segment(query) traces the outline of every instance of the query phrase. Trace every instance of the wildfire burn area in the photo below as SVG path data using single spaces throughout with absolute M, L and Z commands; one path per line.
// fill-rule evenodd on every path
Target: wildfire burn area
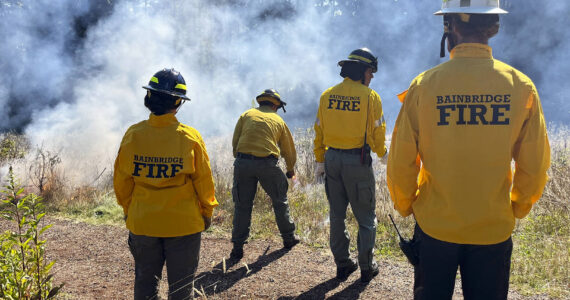
M 313 248 L 300 244 L 288 251 L 282 248 L 282 244 L 275 241 L 255 239 L 244 246 L 245 254 L 243 259 L 234 265 L 227 261 L 232 244 L 228 238 L 220 238 L 206 231 L 202 238 L 200 262 L 195 282 L 196 298 L 203 299 L 406 299 L 412 299 L 413 273 L 412 267 L 400 261 L 393 261 L 386 258 L 378 258 L 380 273 L 367 285 L 360 283 L 360 275 L 358 271 L 354 273 L 344 282 L 336 280 L 334 262 L 329 250 Z M 134 264 L 127 245 L 127 231 L 123 226 L 109 225 L 94 225 L 67 219 L 49 217 L 44 221 L 54 225 L 44 233 L 47 243 L 47 259 L 56 261 L 52 270 L 56 284 L 65 283 L 61 293 L 57 298 L 64 299 L 133 299 Z M 550 299 L 546 296 L 523 296 L 512 290 L 508 299 Z M 167 299 L 166 273 L 164 271 L 160 286 L 160 299 Z M 453 299 L 462 299 L 459 278 Z M 11 225 L 1 219 L 0 228 L 5 231 Z

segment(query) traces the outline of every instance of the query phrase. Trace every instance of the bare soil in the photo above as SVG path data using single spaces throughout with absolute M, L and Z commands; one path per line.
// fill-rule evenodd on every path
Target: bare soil
M 359 271 L 353 273 L 347 280 L 342 282 L 335 279 L 335 265 L 329 249 L 313 249 L 301 243 L 289 251 L 282 248 L 282 244 L 274 241 L 254 240 L 244 246 L 245 257 L 233 266 L 227 261 L 232 245 L 229 239 L 215 237 L 209 233 L 204 233 L 202 239 L 200 262 L 194 286 L 203 296 L 196 293 L 196 297 L 211 299 L 412 299 L 413 268 L 407 263 L 378 258 L 381 273 L 368 284 L 361 284 Z M 134 264 L 127 245 L 128 232 L 123 226 L 94 225 L 68 220 L 49 218 L 48 222 L 54 225 L 43 235 L 48 240 L 47 251 L 48 259 L 56 261 L 53 271 L 56 284 L 65 282 L 60 299 L 133 299 Z M 511 290 L 508 299 L 548 299 L 544 296 L 524 297 Z M 165 272 L 161 284 L 160 298 L 165 299 L 167 287 Z M 459 280 L 455 289 L 454 299 L 462 299 Z M 0 221 L 0 228 L 3 232 L 9 225 L 4 221 Z

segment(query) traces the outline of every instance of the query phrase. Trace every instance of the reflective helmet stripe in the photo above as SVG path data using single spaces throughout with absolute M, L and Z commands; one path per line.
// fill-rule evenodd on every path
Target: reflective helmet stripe
M 358 55 L 351 54 L 348 58 L 351 59 L 357 59 L 363 61 L 367 63 L 372 63 L 372 60 L 366 58 Z
M 142 87 L 155 92 L 183 98 L 185 100 L 191 100 L 186 96 L 185 96 L 187 89 L 184 79 L 180 73 L 174 69 L 166 69 L 166 68 L 154 74 L 151 78 L 148 85 Z

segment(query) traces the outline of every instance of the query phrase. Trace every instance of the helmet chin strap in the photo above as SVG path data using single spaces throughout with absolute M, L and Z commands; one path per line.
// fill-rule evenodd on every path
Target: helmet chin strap
M 440 51 L 440 58 L 446 57 L 445 56 L 445 43 L 447 36 L 448 38 L 448 33 L 446 32 L 444 32 L 441 40 Z
M 445 42 L 447 38 L 450 50 L 454 48 L 455 46 L 455 42 L 451 34 L 452 29 L 451 22 L 451 17 L 447 15 L 444 15 L 443 18 L 444 28 L 444 32 L 441 40 L 440 49 L 440 57 L 445 57 Z
M 187 101 L 181 98 L 178 98 L 180 99 L 176 102 L 180 101 L 178 107 L 176 109 L 176 113 L 178 112 L 181 107 L 181 106 Z

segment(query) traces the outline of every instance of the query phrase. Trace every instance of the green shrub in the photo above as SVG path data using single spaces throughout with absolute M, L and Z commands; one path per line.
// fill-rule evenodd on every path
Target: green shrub
M 49 299 L 55 296 L 63 285 L 52 287 L 52 281 L 53 275 L 49 273 L 55 261 L 46 261 L 45 254 L 45 241 L 40 237 L 51 225 L 41 227 L 40 223 L 45 215 L 41 197 L 32 194 L 22 195 L 24 189 L 19 186 L 10 167 L 8 177 L 8 183 L 4 188 L 1 208 L 2 208 L 1 216 L 14 226 L 14 230 L 8 230 L 0 235 L 0 299 Z

